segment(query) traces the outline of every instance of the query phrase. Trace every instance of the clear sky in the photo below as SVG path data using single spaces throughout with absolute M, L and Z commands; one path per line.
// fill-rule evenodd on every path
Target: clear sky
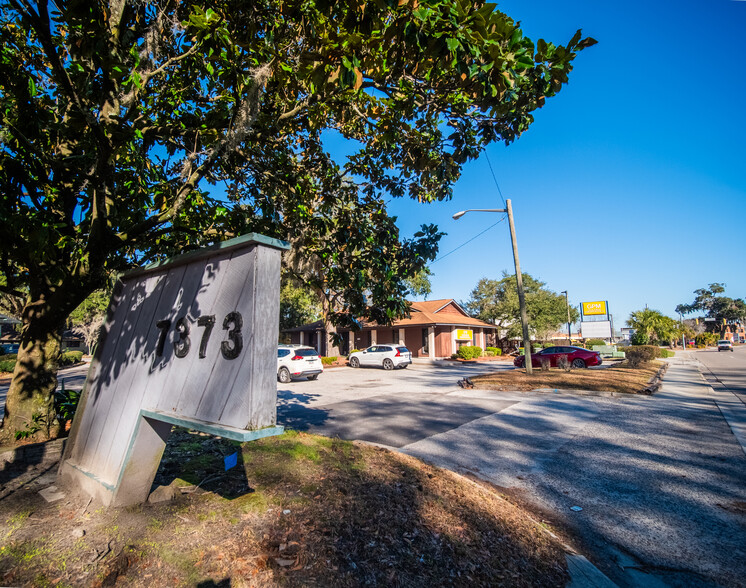
M 632 311 L 649 306 L 673 317 L 676 304 L 693 301 L 693 291 L 714 282 L 725 282 L 727 296 L 746 298 L 746 1 L 722 0 L 631 0 L 620 4 L 594 1 L 507 0 L 497 7 L 521 23 L 525 34 L 535 42 L 540 38 L 564 45 L 579 27 L 600 42 L 578 55 L 568 85 L 535 114 L 535 124 L 513 145 L 494 144 L 486 151 L 504 197 L 512 199 L 522 271 L 544 281 L 552 291 L 568 290 L 571 304 L 607 299 L 618 330 Z M 451 201 L 424 205 L 398 198 L 390 203 L 390 213 L 398 216 L 403 236 L 411 236 L 422 223 L 435 223 L 448 235 L 441 240 L 441 257 L 498 221 L 498 214 L 470 213 L 454 222 L 451 215 L 465 208 L 503 208 L 485 156 L 467 166 Z M 464 301 L 481 277 L 499 278 L 503 270 L 514 271 L 507 222 L 502 222 L 462 248 L 432 263 L 432 299 L 452 297 Z

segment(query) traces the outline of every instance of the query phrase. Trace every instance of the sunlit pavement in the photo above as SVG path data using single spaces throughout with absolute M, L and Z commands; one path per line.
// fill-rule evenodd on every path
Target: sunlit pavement
M 746 455 L 734 432 L 746 425 L 746 348 L 728 354 L 714 351 L 680 352 L 671 361 L 662 389 L 653 396 L 611 397 L 545 393 L 498 392 L 461 389 L 458 380 L 480 373 L 512 369 L 510 362 L 440 365 L 419 364 L 389 372 L 380 369 L 343 367 L 325 370 L 316 381 L 300 380 L 278 385 L 278 421 L 287 427 L 386 445 L 444 467 L 482 477 L 532 505 L 538 515 L 566 533 L 566 537 L 619 586 L 739 586 L 746 575 L 746 527 L 743 523 L 746 506 Z M 81 388 L 88 368 L 83 366 L 60 372 L 67 388 Z M 7 385 L 0 387 L 0 400 L 4 402 Z
M 58 371 L 58 386 L 63 380 L 66 389 L 82 390 L 89 368 L 89 364 L 85 363 L 80 365 Z M 10 384 L 11 376 L 4 376 L 0 381 L 0 416 L 4 413 L 5 402 Z
M 373 369 L 329 369 L 315 382 L 296 381 L 279 389 L 278 418 L 284 425 L 324 434 L 381 443 L 456 471 L 471 473 L 505 488 L 531 504 L 548 520 L 569 533 L 579 550 L 620 586 L 684 585 L 688 586 L 739 585 L 746 576 L 746 529 L 743 524 L 743 510 L 746 505 L 746 456 L 716 402 L 714 392 L 702 376 L 699 357 L 715 361 L 716 355 L 681 351 L 672 361 L 661 390 L 656 395 L 619 398 L 540 393 L 504 393 L 460 389 L 457 380 L 480 370 L 469 367 L 434 369 L 423 366 L 392 372 Z M 739 348 L 730 358 L 720 357 L 718 361 L 735 370 L 728 381 L 742 381 L 746 348 Z

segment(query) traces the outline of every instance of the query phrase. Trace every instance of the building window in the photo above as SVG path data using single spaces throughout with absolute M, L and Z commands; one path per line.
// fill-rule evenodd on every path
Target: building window
M 428 330 L 429 329 L 425 328 L 423 329 L 422 330 L 422 347 L 423 351 L 425 354 L 429 354 L 429 347 L 428 342 L 429 344 Z
M 393 336 L 392 334 L 393 339 L 393 341 L 392 339 L 393 344 L 398 345 L 400 341 L 399 334 L 399 329 L 393 329 Z

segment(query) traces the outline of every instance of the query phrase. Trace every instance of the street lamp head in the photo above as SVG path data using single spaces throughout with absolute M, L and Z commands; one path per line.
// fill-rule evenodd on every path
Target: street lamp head
M 455 220 L 457 220 L 463 216 L 466 212 L 467 211 L 461 211 L 456 213 L 451 217 Z

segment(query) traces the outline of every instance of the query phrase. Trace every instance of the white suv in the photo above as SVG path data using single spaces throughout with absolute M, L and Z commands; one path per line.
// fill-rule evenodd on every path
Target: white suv
M 719 340 L 718 343 L 718 351 L 726 351 L 730 350 L 732 353 L 733 349 L 733 346 L 732 341 L 728 340 Z
M 323 372 L 323 364 L 318 353 L 314 348 L 295 345 L 278 345 L 278 365 L 277 378 L 280 383 L 289 383 L 292 378 L 302 377 L 306 377 L 310 380 L 316 380 L 319 374 Z
M 351 353 L 348 359 L 350 366 L 354 368 L 362 366 L 373 366 L 382 367 L 386 370 L 392 370 L 397 367 L 405 368 L 412 363 L 411 353 L 405 346 L 391 344 L 389 345 L 374 345 L 364 350 Z

